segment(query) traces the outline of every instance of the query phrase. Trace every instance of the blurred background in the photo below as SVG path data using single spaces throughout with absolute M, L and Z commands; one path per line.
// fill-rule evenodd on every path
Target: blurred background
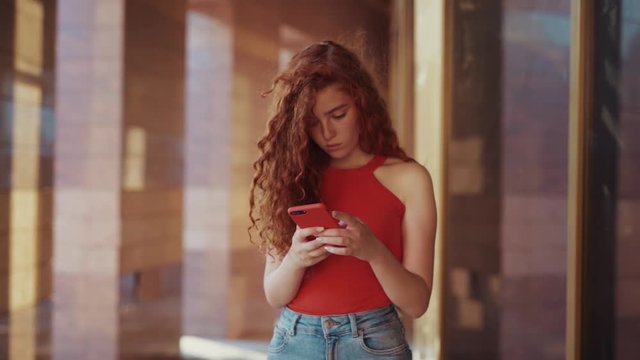
M 277 311 L 268 306 L 262 292 L 263 258 L 248 240 L 248 193 L 257 140 L 264 132 L 269 100 L 259 96 L 294 53 L 315 40 L 333 39 L 355 47 L 377 77 L 404 148 L 433 174 L 439 213 L 435 287 L 429 312 L 417 321 L 406 320 L 415 359 L 635 359 L 640 351 L 640 228 L 640 3 L 635 0 L 121 0 L 0 0 L 0 359 L 264 359 Z

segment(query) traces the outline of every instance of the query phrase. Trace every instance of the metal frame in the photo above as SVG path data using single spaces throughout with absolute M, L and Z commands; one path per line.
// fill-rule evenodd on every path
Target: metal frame
M 587 134 L 592 115 L 593 93 L 593 45 L 594 5 L 593 0 L 571 0 L 571 48 L 570 71 L 570 92 L 568 188 L 568 234 L 566 335 L 566 360 L 576 360 L 581 358 L 582 297 L 583 249 L 585 214 L 586 205 L 585 200 L 587 164 L 587 153 L 586 148 Z
M 433 287 L 430 306 L 426 315 L 416 321 L 415 331 L 416 353 L 421 359 L 446 359 L 446 348 L 443 340 L 445 311 L 444 286 L 445 282 L 446 236 L 446 224 L 448 183 L 447 174 L 448 142 L 450 135 L 452 96 L 451 90 L 452 74 L 452 14 L 454 2 L 446 0 L 431 1 L 414 1 L 414 40 L 416 68 L 415 100 L 414 140 L 414 154 L 417 161 L 425 165 L 430 171 L 433 182 L 438 215 L 435 254 Z

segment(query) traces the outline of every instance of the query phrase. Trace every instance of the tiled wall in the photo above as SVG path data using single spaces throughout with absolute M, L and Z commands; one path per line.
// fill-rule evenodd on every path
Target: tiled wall
M 142 0 L 126 1 L 124 36 L 124 74 L 122 148 L 124 165 L 122 179 L 122 236 L 120 268 L 122 273 L 139 272 L 143 278 L 146 271 L 182 262 L 182 252 L 184 111 L 186 5 L 185 1 L 167 1 L 160 3 Z
M 42 298 L 50 296 L 51 273 L 55 273 L 52 352 L 59 358 L 112 358 L 141 344 L 126 330 L 132 317 L 144 322 L 155 314 L 120 312 L 133 304 L 183 293 L 177 305 L 183 312 L 165 318 L 171 330 L 159 332 L 146 340 L 177 347 L 179 332 L 209 337 L 268 338 L 276 311 L 268 306 L 262 292 L 263 257 L 247 239 L 248 190 L 258 137 L 263 133 L 269 100 L 260 97 L 286 59 L 310 41 L 328 38 L 347 40 L 359 31 L 366 33 L 369 59 L 375 59 L 384 85 L 386 81 L 389 11 L 386 2 L 334 1 L 329 6 L 311 1 L 201 1 L 103 0 L 44 2 L 33 0 L 16 1 L 31 7 L 46 3 L 44 21 L 27 10 L 23 14 L 11 0 L 2 0 L 0 57 L 2 88 L 0 147 L 0 311 L 7 311 L 9 295 L 19 297 L 27 292 L 10 290 L 9 273 L 22 276 L 27 269 Z M 40 44 L 45 44 L 41 60 L 33 55 L 36 48 L 22 33 L 14 47 L 14 28 L 23 15 L 28 18 L 26 24 L 44 29 Z M 10 257 L 15 248 L 10 230 L 32 242 L 15 258 L 38 260 L 20 264 L 20 271 L 9 272 Z M 41 90 L 14 84 L 23 79 L 37 83 Z M 37 71 L 40 63 L 42 72 L 18 77 L 14 65 L 24 73 Z M 20 216 L 12 217 L 13 203 L 22 205 Z M 13 139 L 33 139 L 23 145 Z
M 185 156 L 183 246 L 184 254 L 182 290 L 182 327 L 184 334 L 212 338 L 225 338 L 230 317 L 226 310 L 230 304 L 227 296 L 230 282 L 230 217 L 228 211 L 230 204 L 230 146 L 231 108 L 233 81 L 232 26 L 232 10 L 231 1 L 191 1 L 187 14 L 185 133 Z
M 80 2 L 60 1 L 58 5 L 57 24 L 56 119 L 54 237 L 55 256 L 54 265 L 54 306 L 51 349 L 54 358 L 70 358 L 103 359 L 116 358 L 118 353 L 119 311 L 119 266 L 121 242 L 121 214 L 122 123 L 124 1 L 93 0 Z
M 186 19 L 187 1 L 127 0 L 125 4 L 123 83 L 122 156 L 123 166 L 121 197 L 121 221 L 120 274 L 136 274 L 135 299 L 140 302 L 180 294 L 183 253 L 184 154 L 186 34 Z M 158 324 L 157 329 L 148 328 L 144 334 L 132 332 L 119 338 L 121 353 L 130 353 L 162 343 L 177 350 L 181 331 L 179 314 L 161 314 L 140 312 L 137 316 L 139 323 Z M 128 315 L 120 314 L 121 333 Z M 172 324 L 164 328 L 163 323 Z
M 25 307 L 52 295 L 52 275 L 55 284 L 52 346 L 56 358 L 116 358 L 120 352 L 135 353 L 162 344 L 176 352 L 180 333 L 216 338 L 268 338 L 277 311 L 266 304 L 262 288 L 263 257 L 248 240 L 248 192 L 258 138 L 263 134 L 269 100 L 259 97 L 288 57 L 310 41 L 328 38 L 343 40 L 360 31 L 367 34 L 368 59 L 374 59 L 383 84 L 387 84 L 389 5 L 386 1 L 178 0 L 102 0 L 70 1 L 0 0 L 0 313 Z M 569 1 L 512 0 L 500 2 L 455 1 L 454 38 L 454 118 L 449 148 L 445 340 L 449 358 L 556 359 L 564 355 Z M 637 178 L 638 81 L 633 65 L 637 63 L 638 36 L 631 38 L 624 76 L 618 216 L 618 333 L 634 333 L 638 323 L 639 275 L 632 255 L 637 253 Z M 183 312 L 136 312 L 132 304 L 181 294 L 171 306 Z M 634 337 L 619 337 L 620 349 L 634 349 Z M 136 333 L 136 324 L 154 324 L 157 332 Z M 34 329 L 19 341 L 35 341 Z M 639 26 L 636 18 L 628 18 L 628 29 Z M 34 349 L 14 342 L 12 349 Z M 28 354 L 14 353 L 15 358 L 29 358 Z

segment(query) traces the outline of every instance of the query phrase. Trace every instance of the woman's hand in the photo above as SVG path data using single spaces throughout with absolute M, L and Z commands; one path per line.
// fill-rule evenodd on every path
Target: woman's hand
M 328 229 L 321 233 L 317 239 L 323 244 L 326 250 L 331 254 L 353 256 L 364 261 L 370 261 L 379 255 L 382 250 L 384 250 L 384 246 L 380 240 L 375 236 L 369 226 L 358 218 L 343 212 L 333 211 L 331 215 L 338 220 L 347 227 L 340 229 Z
M 324 244 L 317 238 L 310 240 L 312 237 L 316 236 L 325 229 L 321 227 L 313 228 L 306 228 L 302 229 L 296 226 L 296 230 L 293 235 L 291 246 L 285 258 L 286 261 L 291 262 L 294 267 L 299 269 L 308 267 L 314 265 L 323 260 L 330 255 L 324 248 Z

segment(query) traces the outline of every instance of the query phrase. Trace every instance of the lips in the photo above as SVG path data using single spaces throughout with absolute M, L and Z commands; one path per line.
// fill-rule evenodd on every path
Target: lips
M 328 144 L 330 145 L 326 145 L 326 149 L 329 151 L 331 151 L 335 150 L 339 148 L 341 144 Z

